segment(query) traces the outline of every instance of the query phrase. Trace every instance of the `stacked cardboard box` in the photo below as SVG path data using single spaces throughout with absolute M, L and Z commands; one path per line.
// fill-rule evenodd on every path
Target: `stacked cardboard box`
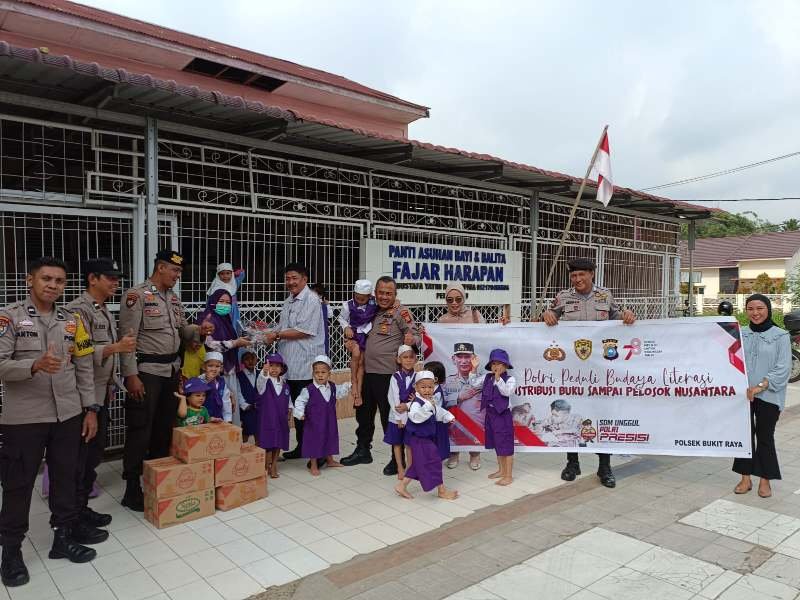
M 267 483 L 265 471 L 265 451 L 257 446 L 249 445 L 243 445 L 239 455 L 215 459 L 216 508 L 222 510 L 229 510 L 252 502 L 267 496 Z

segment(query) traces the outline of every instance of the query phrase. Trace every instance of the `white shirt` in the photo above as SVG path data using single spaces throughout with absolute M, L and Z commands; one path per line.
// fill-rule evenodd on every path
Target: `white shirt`
M 403 424 L 407 423 L 408 416 L 407 412 L 402 413 L 395 411 L 399 403 L 409 403 L 408 398 L 399 399 L 399 387 L 395 378 L 392 374 L 387 398 L 390 407 L 389 418 L 390 421 L 398 425 L 398 421 Z M 404 382 L 407 388 L 413 376 L 406 376 Z
M 231 394 L 230 385 L 226 385 L 222 395 L 222 408 L 223 420 L 226 422 L 231 423 L 233 419 L 233 413 L 231 401 Z M 200 377 L 203 381 L 208 382 L 204 373 Z
M 338 320 L 343 330 L 350 326 L 350 314 L 349 301 L 343 302 Z M 371 321 L 355 329 L 355 332 L 367 334 L 372 328 L 372 323 Z
M 326 402 L 335 401 L 346 396 L 352 387 L 350 383 L 337 384 L 336 389 L 336 397 L 331 398 L 332 393 L 332 389 L 329 383 L 322 385 L 313 382 L 312 385 L 316 387 L 320 392 L 323 398 Z M 308 387 L 304 387 L 294 402 L 294 415 L 297 419 L 304 417 L 306 406 L 310 398 L 308 390 Z
M 238 400 L 239 409 L 246 410 L 251 406 L 246 400 L 241 388 L 238 377 L 235 378 L 236 386 L 236 397 Z M 258 391 L 258 384 L 261 378 L 259 378 L 259 372 L 256 370 L 249 370 L 243 367 L 242 372 L 254 388 Z M 257 392 L 261 394 L 261 391 Z
M 412 403 L 409 410 L 408 417 L 411 421 L 418 424 L 427 421 L 430 417 L 435 415 L 436 421 L 447 423 L 454 421 L 455 417 L 448 411 L 439 405 L 434 406 L 427 400 L 418 394 L 415 396 L 424 402 L 421 405 L 416 402 Z
M 505 382 L 503 379 L 493 380 L 493 382 L 503 396 L 509 397 L 513 392 L 516 387 L 516 381 L 513 376 L 509 376 Z M 482 389 L 485 375 L 478 375 L 477 373 L 471 375 L 469 379 L 469 385 L 476 389 Z

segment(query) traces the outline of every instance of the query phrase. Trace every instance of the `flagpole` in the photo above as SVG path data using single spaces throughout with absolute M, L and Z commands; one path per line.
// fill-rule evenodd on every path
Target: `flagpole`
M 542 307 L 544 304 L 554 271 L 573 221 L 588 179 L 590 175 L 600 149 L 603 140 L 607 133 L 608 125 L 606 125 L 603 130 L 600 136 L 584 177 L 578 191 L 558 247 L 547 276 L 542 296 Z M 537 308 L 536 314 L 532 318 L 540 317 L 540 313 Z

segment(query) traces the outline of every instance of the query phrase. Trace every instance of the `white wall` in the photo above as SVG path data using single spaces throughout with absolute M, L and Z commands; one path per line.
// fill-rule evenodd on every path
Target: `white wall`
M 784 259 L 772 259 L 768 260 L 739 261 L 739 275 L 740 279 L 755 279 L 761 274 L 766 272 L 771 278 L 783 279 L 786 275 L 786 265 L 787 261 Z

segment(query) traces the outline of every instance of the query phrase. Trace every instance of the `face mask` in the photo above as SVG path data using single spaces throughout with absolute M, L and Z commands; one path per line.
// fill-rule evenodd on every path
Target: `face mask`
M 217 304 L 214 309 L 215 313 L 221 316 L 226 316 L 230 314 L 232 308 L 230 304 Z

